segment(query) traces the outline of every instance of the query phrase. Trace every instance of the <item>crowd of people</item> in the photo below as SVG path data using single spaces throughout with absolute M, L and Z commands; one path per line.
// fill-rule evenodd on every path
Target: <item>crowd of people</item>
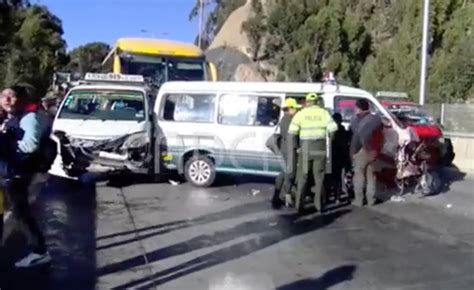
M 0 191 L 0 247 L 3 243 L 3 232 L 4 214 L 10 211 L 15 222 L 15 229 L 25 234 L 30 244 L 30 253 L 15 263 L 16 267 L 21 268 L 28 267 L 50 262 L 51 258 L 47 250 L 45 241 L 29 202 L 29 197 L 34 188 L 33 183 L 37 180 L 43 180 L 39 176 L 47 173 L 56 155 L 55 150 L 56 146 L 49 137 L 55 113 L 60 96 L 53 92 L 48 92 L 40 101 L 36 101 L 26 87 L 17 85 L 5 88 L 0 92 Z
M 323 107 L 321 97 L 313 93 L 306 95 L 304 108 L 291 98 L 287 99 L 283 107 L 284 115 L 279 124 L 279 152 L 283 159 L 285 166 L 276 181 L 272 204 L 276 210 L 285 205 L 294 205 L 299 214 L 304 212 L 304 202 L 308 192 L 309 175 L 313 177 L 314 185 L 314 203 L 317 210 L 324 214 L 326 208 L 328 197 L 325 193 L 325 184 L 329 181 L 337 202 L 339 201 L 343 183 L 343 172 L 353 172 L 354 195 L 349 197 L 357 205 L 363 206 L 369 203 L 374 204 L 379 202 L 375 196 L 376 186 L 376 176 L 374 168 L 374 164 L 383 147 L 383 126 L 381 118 L 370 111 L 370 105 L 367 100 L 361 99 L 356 102 L 356 113 L 348 131 L 342 124 L 342 117 L 338 112 L 332 115 Z M 327 152 L 327 137 L 332 140 L 332 155 L 330 180 L 326 180 Z M 296 191 L 291 190 L 295 184 Z

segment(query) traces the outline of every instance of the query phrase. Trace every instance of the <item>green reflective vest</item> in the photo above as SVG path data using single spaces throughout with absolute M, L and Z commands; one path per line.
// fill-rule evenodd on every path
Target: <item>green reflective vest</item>
M 307 107 L 302 110 L 295 115 L 290 125 L 289 129 L 289 133 L 296 135 L 302 140 L 321 140 L 325 139 L 328 133 L 332 133 L 337 131 L 337 125 L 332 118 L 328 111 L 316 105 Z

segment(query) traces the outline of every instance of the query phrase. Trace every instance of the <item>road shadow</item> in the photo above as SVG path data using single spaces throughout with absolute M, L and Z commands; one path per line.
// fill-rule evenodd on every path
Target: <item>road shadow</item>
M 212 186 L 217 188 L 222 187 L 237 185 L 252 184 L 264 184 L 273 185 L 275 182 L 275 177 L 265 176 L 252 175 L 240 174 L 219 174 L 219 178 L 217 178 L 215 184 Z
M 116 188 L 124 188 L 136 185 L 143 184 L 155 184 L 175 182 L 181 183 L 185 182 L 184 178 L 177 173 L 169 173 L 151 176 L 152 175 L 136 174 L 126 173 L 128 174 L 119 174 L 111 176 L 106 182 L 106 186 Z
M 161 271 L 147 277 L 131 281 L 113 289 L 147 289 L 158 286 L 187 275 L 230 261 L 243 257 L 281 242 L 285 240 L 323 228 L 351 211 L 349 210 L 341 210 L 328 215 L 302 218 L 295 214 L 288 214 L 275 216 L 268 218 L 245 222 L 232 228 L 215 232 L 211 234 L 203 234 L 186 241 L 153 251 L 147 254 L 146 263 L 152 263 L 164 259 L 221 244 L 244 237 L 250 237 L 246 241 L 238 243 L 198 257 L 176 266 Z M 101 276 L 137 267 L 145 264 L 145 259 L 141 255 L 117 263 L 109 264 L 97 270 Z
M 247 215 L 268 210 L 269 206 L 268 201 L 258 201 L 260 202 L 242 204 L 222 211 L 201 216 L 194 219 L 174 221 L 157 225 L 146 227 L 135 230 L 116 233 L 104 236 L 98 237 L 97 241 L 115 238 L 121 236 L 127 236 L 133 234 L 133 238 L 126 239 L 97 247 L 97 250 L 102 250 L 127 244 L 151 237 L 168 233 L 174 231 L 195 226 L 203 225 L 208 223 L 241 217 Z
M 455 165 L 454 164 L 450 166 L 448 166 L 443 168 L 445 176 L 445 178 L 449 179 L 452 182 L 460 181 L 464 180 L 467 174 L 467 173 L 464 172 L 459 168 Z
M 48 249 L 52 257 L 52 261 L 50 265 L 21 270 L 12 267 L 14 261 L 25 254 L 27 245 L 26 240 L 23 236 L 13 231 L 6 240 L 5 247 L 9 254 L 9 264 L 5 272 L 6 282 L 1 286 L 1 290 L 10 289 L 14 290 L 25 289 L 46 289 L 50 290 L 77 289 L 86 290 L 95 289 L 96 280 L 95 225 L 96 191 L 94 186 L 87 186 L 55 177 L 51 177 L 46 185 L 42 188 L 41 192 L 36 200 L 35 209 L 39 218 L 41 227 L 47 242 Z
M 313 290 L 324 290 L 329 289 L 334 286 L 343 282 L 352 280 L 357 267 L 354 265 L 345 265 L 333 269 L 325 273 L 321 276 L 317 278 L 313 279 L 306 279 L 290 283 L 277 288 L 276 290 Z

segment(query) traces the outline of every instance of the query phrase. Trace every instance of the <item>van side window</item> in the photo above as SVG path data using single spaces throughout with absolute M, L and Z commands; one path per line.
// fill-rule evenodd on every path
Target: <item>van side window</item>
M 188 122 L 197 122 L 210 123 L 214 122 L 215 114 L 215 95 L 207 94 L 170 94 L 165 96 L 164 105 L 162 116 L 163 120 L 169 121 Z
M 226 94 L 221 96 L 219 108 L 219 123 L 229 125 L 244 125 L 267 126 L 274 126 L 278 123 L 281 112 L 281 100 L 279 97 L 269 96 L 261 96 L 241 94 Z
M 260 126 L 274 126 L 278 123 L 281 111 L 281 99 L 277 97 L 271 97 L 259 96 L 258 99 L 257 112 L 256 117 L 256 121 L 255 125 Z
M 256 105 L 256 97 L 247 95 L 230 94 L 226 94 L 221 96 L 219 106 L 219 123 L 227 125 L 253 125 L 255 117 L 254 118 L 254 113 Z
M 334 100 L 334 112 L 340 113 L 342 116 L 344 122 L 351 122 L 355 116 L 355 104 L 357 100 L 362 98 L 355 97 L 345 96 L 336 96 Z M 373 102 L 367 99 L 369 102 L 371 110 L 372 111 L 378 114 L 382 114 L 381 113 Z

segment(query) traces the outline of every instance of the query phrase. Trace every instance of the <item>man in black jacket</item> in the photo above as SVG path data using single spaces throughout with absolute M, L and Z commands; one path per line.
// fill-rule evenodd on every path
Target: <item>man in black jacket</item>
M 350 172 L 351 168 L 351 160 L 349 148 L 351 140 L 350 132 L 346 130 L 342 123 L 343 121 L 342 115 L 339 113 L 334 113 L 333 116 L 334 121 L 337 123 L 338 127 L 337 131 L 334 133 L 332 141 L 332 152 L 334 153 L 332 156 L 332 177 L 333 183 L 336 202 L 340 202 L 340 195 L 342 192 L 342 187 L 343 179 L 342 172 L 346 173 Z
M 285 165 L 276 180 L 274 194 L 272 200 L 272 204 L 273 208 L 278 209 L 284 204 L 283 200 L 286 194 L 290 194 L 291 188 L 295 177 L 296 165 L 296 158 L 294 150 L 290 150 L 288 144 L 288 130 L 293 117 L 301 107 L 294 98 L 287 98 L 283 107 L 284 115 L 279 124 L 279 130 L 280 140 L 279 149 Z

